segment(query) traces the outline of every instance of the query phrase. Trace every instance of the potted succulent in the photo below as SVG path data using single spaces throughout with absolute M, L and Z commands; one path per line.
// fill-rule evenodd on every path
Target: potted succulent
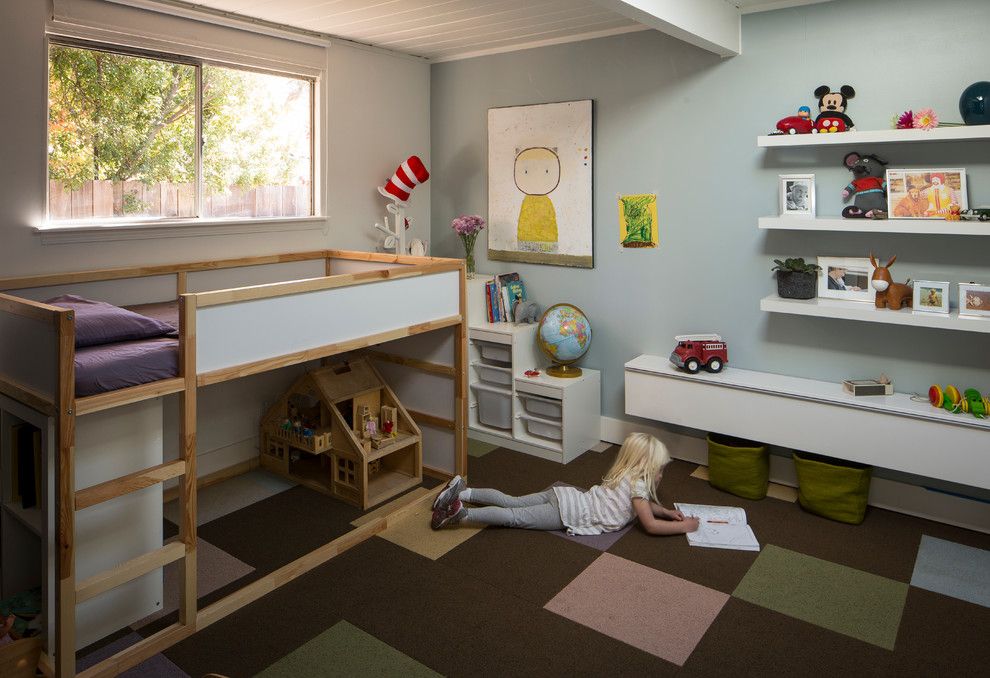
M 781 298 L 800 299 L 810 299 L 816 297 L 817 281 L 818 272 L 822 269 L 816 264 L 806 263 L 802 257 L 788 258 L 783 261 L 778 259 L 774 260 L 775 265 L 771 270 L 776 272 L 778 294 Z

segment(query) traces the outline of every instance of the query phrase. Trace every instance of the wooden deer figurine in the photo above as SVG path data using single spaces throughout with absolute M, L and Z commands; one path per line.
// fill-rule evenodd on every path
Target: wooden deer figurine
M 881 266 L 871 252 L 870 261 L 875 268 L 871 278 L 871 286 L 876 290 L 875 303 L 876 308 L 888 308 L 892 310 L 900 310 L 903 306 L 912 307 L 913 299 L 913 289 L 910 285 L 893 282 L 889 269 L 896 259 L 896 255 L 891 258 L 885 266 Z

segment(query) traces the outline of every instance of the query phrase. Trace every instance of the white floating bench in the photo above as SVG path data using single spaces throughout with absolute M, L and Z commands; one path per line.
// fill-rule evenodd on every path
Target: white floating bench
M 968 414 L 954 414 L 911 399 L 910 394 L 896 393 L 891 396 L 854 397 L 844 392 L 841 384 L 727 367 L 721 374 L 698 373 L 693 376 L 674 367 L 665 356 L 641 355 L 625 364 L 626 414 L 744 438 L 990 490 L 990 419 L 980 419 Z

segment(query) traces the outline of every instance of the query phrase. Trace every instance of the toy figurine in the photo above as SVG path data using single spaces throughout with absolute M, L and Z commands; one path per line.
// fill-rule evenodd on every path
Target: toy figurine
M 814 133 L 831 133 L 849 131 L 855 129 L 852 119 L 845 113 L 849 99 L 855 97 L 855 89 L 848 85 L 843 85 L 838 92 L 832 92 L 829 85 L 823 85 L 814 90 L 814 96 L 818 98 L 819 114 L 816 119 Z
M 788 134 L 808 134 L 813 132 L 814 128 L 814 123 L 811 119 L 810 107 L 806 106 L 801 106 L 798 110 L 797 115 L 785 117 L 777 122 L 776 127 L 776 131 L 771 133 L 771 135 Z
M 909 284 L 893 283 L 889 268 L 896 260 L 896 255 L 892 257 L 885 266 L 881 266 L 871 252 L 870 261 L 875 268 L 871 278 L 871 286 L 876 290 L 875 303 L 876 308 L 888 308 L 892 310 L 899 310 L 903 307 L 911 308 L 913 304 L 913 289 Z
M 862 155 L 856 152 L 849 152 L 844 159 L 844 164 L 852 173 L 854 178 L 842 191 L 843 200 L 847 202 L 852 196 L 854 204 L 844 208 L 841 215 L 845 218 L 862 218 L 883 219 L 887 218 L 887 206 L 885 168 L 888 163 L 875 155 Z
M 513 321 L 518 324 L 521 323 L 536 323 L 540 313 L 539 307 L 536 303 L 517 300 L 513 309 Z

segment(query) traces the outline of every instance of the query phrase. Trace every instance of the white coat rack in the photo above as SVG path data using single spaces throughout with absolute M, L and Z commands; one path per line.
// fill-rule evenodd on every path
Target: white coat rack
M 384 246 L 385 249 L 391 249 L 394 247 L 396 254 L 406 254 L 406 249 L 405 224 L 406 220 L 405 215 L 405 206 L 397 203 L 391 203 L 387 205 L 387 213 L 385 219 L 385 226 L 376 222 L 375 227 L 386 235 Z M 394 229 L 390 227 L 390 213 L 394 222 Z

